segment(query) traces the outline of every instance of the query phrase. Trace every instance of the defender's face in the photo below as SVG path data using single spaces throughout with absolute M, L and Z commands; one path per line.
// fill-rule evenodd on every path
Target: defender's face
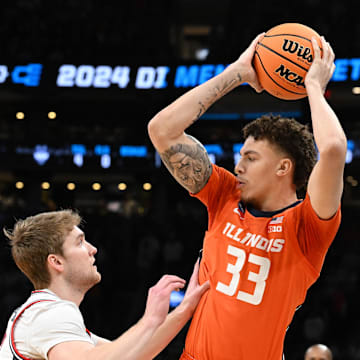
M 241 191 L 241 198 L 244 203 L 251 203 L 255 208 L 260 208 L 266 198 L 271 192 L 272 188 L 277 180 L 276 171 L 278 170 L 280 161 L 284 156 L 272 145 L 266 140 L 256 140 L 251 136 L 246 139 L 246 140 L 240 152 L 241 157 L 235 168 L 235 172 L 239 182 L 239 188 Z
M 95 262 L 95 255 L 97 251 L 96 247 L 95 247 L 85 240 L 85 236 L 82 230 L 75 226 L 66 238 L 63 245 L 64 259 L 64 276 L 70 283 L 85 291 L 89 289 L 101 280 L 101 276 L 94 264 Z

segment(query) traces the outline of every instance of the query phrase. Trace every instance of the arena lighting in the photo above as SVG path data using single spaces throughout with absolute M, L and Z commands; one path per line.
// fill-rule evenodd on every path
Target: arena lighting
M 86 149 L 85 145 L 81 144 L 72 144 L 71 147 L 71 151 L 73 155 L 78 154 L 85 155 L 86 153 Z
M 25 116 L 23 112 L 18 112 L 16 113 L 16 117 L 19 121 L 20 120 L 24 119 Z
M 170 295 L 170 307 L 174 308 L 175 307 L 179 305 L 182 301 L 184 297 L 184 291 L 173 291 Z
M 151 183 L 146 182 L 146 183 L 143 184 L 143 189 L 146 191 L 150 191 L 152 187 Z
M 94 151 L 95 155 L 101 156 L 104 155 L 110 155 L 111 151 L 110 146 L 108 145 L 97 144 L 96 146 L 95 144 Z
M 51 119 L 55 119 L 57 115 L 56 112 L 50 111 L 48 114 L 48 118 Z
M 118 185 L 118 189 L 121 191 L 123 191 L 127 189 L 127 184 L 125 183 L 119 183 Z
M 15 183 L 15 187 L 18 189 L 23 189 L 24 187 L 24 183 L 22 181 L 18 181 Z
M 241 158 L 240 151 L 243 146 L 243 143 L 237 143 L 233 144 L 233 151 L 234 165 L 236 166 L 240 159 Z
M 50 187 L 50 183 L 48 182 L 42 182 L 41 187 L 43 190 L 48 190 Z
M 99 191 L 101 188 L 101 184 L 96 182 L 92 184 L 92 189 L 95 191 Z
M 73 182 L 69 182 L 66 186 L 69 191 L 71 191 L 75 190 L 76 186 Z
M 111 165 L 111 156 L 108 154 L 103 154 L 100 159 L 101 167 L 106 169 L 110 167 Z
M 223 151 L 222 147 L 218 144 L 206 144 L 204 146 L 208 154 L 211 163 L 216 164 L 216 156 L 219 155 L 223 155 Z
M 155 155 L 155 166 L 156 168 L 160 168 L 161 166 L 161 162 L 162 164 L 161 158 L 158 152 L 156 150 Z
M 98 144 L 94 146 L 94 154 L 100 156 L 100 164 L 102 168 L 109 168 L 111 165 L 111 159 L 110 155 L 111 153 L 111 149 L 109 145 L 106 145 Z
M 241 148 L 243 147 L 243 143 L 237 143 L 233 144 L 233 152 L 236 153 L 240 153 Z
M 352 93 L 355 95 L 360 95 L 360 87 L 353 87 L 352 89 Z
M 351 186 L 356 187 L 358 184 L 358 180 L 357 180 L 352 176 L 347 176 L 346 179 L 347 182 L 351 184 Z
M 46 163 L 50 156 L 49 150 L 47 145 L 36 145 L 33 153 L 33 157 L 35 160 L 39 165 L 43 165 Z
M 348 141 L 347 139 L 347 150 L 346 157 L 345 161 L 347 165 L 348 164 L 352 162 L 353 158 L 353 156 L 355 148 L 355 143 L 354 141 L 349 139 Z
M 216 164 L 216 158 L 215 154 L 211 153 L 209 153 L 208 156 L 210 160 L 211 163 Z
M 71 147 L 71 151 L 74 156 L 73 157 L 73 161 L 76 166 L 81 167 L 83 166 L 83 156 L 87 153 L 85 145 L 81 144 L 72 144 Z
M 83 166 L 83 155 L 81 154 L 75 154 L 73 158 L 73 161 L 76 166 L 81 167 Z
M 147 155 L 147 147 L 145 146 L 136 146 L 126 145 L 122 145 L 121 147 L 120 145 L 119 152 L 120 156 L 125 157 L 146 157 Z
M 207 56 L 208 58 L 209 53 L 209 49 L 207 48 L 200 48 L 195 51 L 195 58 L 198 60 L 202 61 L 206 60 Z
M 203 120 L 237 120 L 241 119 L 242 115 L 243 114 L 237 113 L 206 113 L 202 115 L 200 119 Z
M 222 147 L 218 144 L 208 144 L 203 146 L 205 147 L 205 148 L 208 153 L 219 155 L 223 155 L 223 151 Z

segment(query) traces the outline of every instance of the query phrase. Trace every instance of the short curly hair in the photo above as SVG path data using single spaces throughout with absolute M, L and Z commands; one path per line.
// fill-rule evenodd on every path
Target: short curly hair
M 280 115 L 266 114 L 246 125 L 242 130 L 244 139 L 251 136 L 256 140 L 267 140 L 272 144 L 276 146 L 289 156 L 295 165 L 294 176 L 293 181 L 298 191 L 306 188 L 309 176 L 316 162 L 317 155 L 313 136 L 307 125 L 304 125 L 292 118 L 281 117 Z

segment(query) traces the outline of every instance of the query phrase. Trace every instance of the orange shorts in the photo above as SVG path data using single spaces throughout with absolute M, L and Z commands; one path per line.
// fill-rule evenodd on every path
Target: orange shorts
M 179 360 L 197 360 L 194 358 L 190 355 L 184 350 L 183 351 L 183 352 Z

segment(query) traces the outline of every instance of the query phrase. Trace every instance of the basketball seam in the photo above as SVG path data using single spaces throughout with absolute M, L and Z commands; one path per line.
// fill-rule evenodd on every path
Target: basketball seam
M 263 37 L 270 37 L 285 36 L 292 36 L 306 40 L 310 42 L 311 42 L 311 40 L 305 37 L 298 35 L 286 33 L 282 34 L 278 34 L 270 35 L 266 35 Z
M 297 66 L 303 70 L 307 72 L 308 70 L 290 59 L 289 59 L 283 55 L 272 49 L 265 45 L 261 43 L 258 43 L 258 45 L 262 46 L 272 52 L 286 60 Z
M 290 90 L 285 88 L 281 85 L 276 82 L 270 75 L 265 68 L 263 64 L 260 56 L 258 52 L 256 51 L 255 50 L 255 54 L 258 58 L 263 69 L 268 77 L 278 86 L 284 90 L 290 93 L 297 95 L 306 95 L 306 91 L 305 93 L 300 93 L 293 91 Z
M 293 34 L 275 34 L 273 35 L 264 35 L 264 38 L 267 38 L 281 36 L 291 36 L 303 39 L 309 41 L 311 44 L 311 40 L 305 37 L 299 35 Z M 320 51 L 323 51 L 322 47 L 320 46 L 319 45 Z

